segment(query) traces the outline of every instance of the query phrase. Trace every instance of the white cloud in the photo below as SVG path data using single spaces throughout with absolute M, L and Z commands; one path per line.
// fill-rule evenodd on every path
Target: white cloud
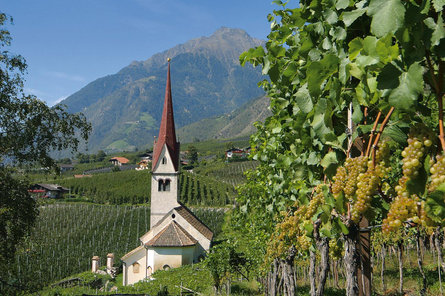
M 87 80 L 83 77 L 78 75 L 74 75 L 62 72 L 54 71 L 47 71 L 46 74 L 53 77 L 58 78 L 74 81 L 79 82 L 84 82 Z

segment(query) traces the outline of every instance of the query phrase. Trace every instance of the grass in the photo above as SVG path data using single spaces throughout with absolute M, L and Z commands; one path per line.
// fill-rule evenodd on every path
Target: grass
M 161 291 L 168 291 L 169 295 L 180 295 L 180 286 L 182 286 L 205 295 L 214 295 L 212 280 L 210 273 L 203 264 L 199 263 L 165 271 L 158 271 L 153 276 L 155 280 L 141 282 L 131 286 L 122 286 L 122 273 L 114 280 L 109 279 L 108 289 L 96 289 L 85 283 L 77 287 L 61 288 L 63 287 L 47 287 L 35 295 L 78 295 L 82 294 L 95 295 L 109 295 L 117 293 L 108 291 L 111 287 L 115 286 L 118 293 L 157 295 Z M 404 294 L 397 293 L 398 287 L 398 273 L 397 260 L 393 253 L 387 256 L 388 269 L 385 272 L 385 279 L 388 289 L 382 292 L 380 282 L 380 271 L 378 267 L 380 262 L 374 261 L 375 267 L 373 277 L 373 296 L 384 296 L 419 295 L 421 286 L 421 276 L 417 267 L 415 250 L 410 250 L 404 260 Z M 437 266 L 434 259 L 433 254 L 427 251 L 424 258 L 425 260 L 424 269 L 426 274 L 428 286 L 426 295 L 440 295 L 440 289 L 438 279 Z M 233 275 L 231 285 L 231 295 L 263 295 L 259 283 L 254 280 L 248 281 L 237 281 Z M 327 281 L 324 295 L 341 296 L 347 295 L 343 288 L 345 284 L 344 279 L 340 276 L 339 287 L 335 287 L 332 279 L 332 275 L 330 274 Z M 297 295 L 301 296 L 306 295 L 310 295 L 310 288 L 308 280 L 302 278 L 301 269 L 306 267 L 298 266 L 299 270 L 297 282 Z M 89 278 L 85 272 L 83 276 Z M 75 275 L 70 278 L 81 276 Z
M 122 286 L 122 273 L 112 280 L 108 275 L 103 276 L 87 272 L 73 275 L 62 280 L 63 281 L 74 278 L 79 278 L 83 281 L 78 285 L 70 287 L 64 287 L 53 284 L 32 295 L 50 296 L 55 295 L 111 295 L 118 293 L 134 294 L 157 295 L 161 291 L 168 291 L 168 295 L 181 295 L 181 290 L 180 286 L 205 295 L 214 295 L 213 283 L 210 272 L 206 269 L 202 263 L 197 264 L 188 265 L 166 271 L 158 271 L 153 274 L 153 280 L 142 281 L 133 285 L 127 286 Z M 239 281 L 233 280 L 231 287 L 231 295 L 261 295 L 257 281 Z M 99 281 L 103 286 L 108 282 L 105 288 L 101 288 L 94 285 Z M 186 289 L 182 289 L 182 292 L 186 292 Z

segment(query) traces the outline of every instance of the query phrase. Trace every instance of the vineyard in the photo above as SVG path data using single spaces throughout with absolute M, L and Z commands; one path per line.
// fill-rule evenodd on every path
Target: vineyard
M 257 167 L 257 162 L 253 161 L 244 161 L 240 162 L 236 162 L 228 163 L 216 162 L 212 164 L 194 169 L 195 173 L 200 175 L 209 176 L 233 186 L 236 186 L 246 181 L 245 172 L 249 170 L 253 170 Z
M 114 253 L 117 263 L 121 256 L 139 245 L 139 237 L 149 229 L 150 213 L 150 208 L 146 206 L 121 206 L 78 204 L 58 204 L 40 206 L 40 213 L 32 234 L 21 247 L 16 257 L 17 263 L 18 284 L 25 286 L 32 290 L 38 289 L 50 283 L 76 273 L 91 269 L 91 257 L 95 255 L 102 257 L 101 265 L 105 264 L 106 253 Z M 200 219 L 213 230 L 216 236 L 220 233 L 224 215 L 224 211 L 220 210 L 202 209 L 193 210 Z
M 70 188 L 72 194 L 80 196 L 86 197 L 93 202 L 104 204 L 138 204 L 149 203 L 151 180 L 151 176 L 149 172 L 145 171 L 140 171 L 130 170 L 117 172 L 98 174 L 90 178 L 81 178 L 79 179 L 71 178 L 56 180 L 61 185 Z M 235 193 L 233 186 L 220 182 L 215 179 L 209 177 L 183 172 L 180 176 L 180 200 L 188 205 L 195 206 L 224 206 L 231 203 L 234 199 Z
M 247 181 L 239 187 L 238 208 L 234 211 L 235 243 L 248 245 L 243 251 L 257 261 L 256 272 L 264 277 L 264 294 L 269 295 L 296 295 L 302 282 L 310 285 L 310 296 L 329 294 L 326 289 L 330 275 L 342 279 L 335 284 L 349 296 L 380 294 L 391 295 L 444 295 L 443 278 L 444 271 L 443 240 L 445 221 L 445 130 L 444 125 L 445 53 L 444 1 L 427 1 L 377 0 L 363 1 L 310 1 L 273 1 L 280 7 L 267 16 L 271 30 L 265 45 L 249 49 L 240 56 L 241 65 L 262 66 L 262 73 L 269 76 L 259 83 L 270 98 L 271 116 L 257 126 L 258 130 L 251 138 L 251 147 L 256 147 L 252 157 L 259 162 L 254 172 L 247 174 Z M 212 255 L 216 262 L 230 252 L 230 245 L 220 249 L 220 257 Z M 406 278 L 414 274 L 418 280 L 408 286 Z M 306 272 L 300 272 L 304 262 L 308 265 Z M 396 266 L 387 267 L 389 257 Z M 382 283 L 374 282 L 380 276 Z

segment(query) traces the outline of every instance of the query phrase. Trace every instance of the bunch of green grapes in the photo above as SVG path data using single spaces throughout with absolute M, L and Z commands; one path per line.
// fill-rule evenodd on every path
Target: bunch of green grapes
M 337 170 L 336 175 L 333 177 L 334 181 L 333 185 L 332 186 L 332 193 L 336 199 L 343 190 L 345 186 L 346 179 L 347 173 L 345 167 L 341 166 L 342 167 L 338 167 Z
M 375 160 L 377 164 L 382 162 L 383 161 L 385 162 L 390 154 L 390 139 L 386 137 L 382 139 L 381 139 L 378 145 L 378 148 L 376 152 L 376 158 Z
M 322 190 L 322 186 L 324 185 L 319 184 L 315 189 L 315 194 L 309 203 L 306 212 L 304 216 L 305 219 L 311 219 L 312 217 L 316 212 L 318 208 L 324 201 L 324 195 Z
M 343 247 L 341 241 L 342 240 L 338 240 L 332 239 L 329 242 L 329 257 L 333 259 L 334 260 L 340 260 L 343 256 Z
M 352 200 L 354 195 L 357 188 L 357 178 L 360 174 L 365 172 L 367 168 L 367 157 L 363 156 L 361 156 L 354 158 L 348 158 L 345 163 L 345 166 L 347 173 L 345 185 L 343 190 L 346 197 L 350 200 Z
M 358 175 L 357 181 L 356 200 L 351 211 L 351 217 L 354 222 L 358 223 L 361 217 L 370 207 L 372 197 L 376 194 L 382 180 L 388 173 L 391 169 L 388 159 L 390 153 L 389 139 L 385 138 L 380 141 L 376 154 L 375 161 L 375 168 L 372 160 L 368 160 L 367 171 Z
M 412 218 L 413 222 L 420 223 L 417 211 L 417 204 L 415 203 L 420 202 L 419 196 L 415 195 L 410 196 L 407 187 L 407 183 L 410 178 L 404 175 L 399 180 L 399 184 L 395 188 L 397 195 L 395 199 L 391 204 L 391 206 L 387 216 L 383 221 L 382 230 L 384 233 L 388 233 L 389 231 L 393 231 L 401 227 L 402 223 L 408 219 L 408 218 Z
M 407 188 L 407 182 L 411 179 L 416 177 L 419 173 L 419 169 L 422 165 L 425 153 L 428 147 L 432 146 L 432 141 L 430 140 L 432 136 L 431 132 L 423 125 L 418 125 L 412 129 L 408 137 L 408 146 L 402 151 L 403 175 L 399 180 L 399 184 L 395 188 L 397 196 L 391 205 L 387 218 L 383 220 L 382 230 L 387 233 L 388 232 L 399 228 L 408 219 L 417 225 L 418 223 L 426 224 L 426 215 L 421 215 L 422 209 L 419 213 L 417 204 L 421 209 L 423 204 L 418 196 L 414 194 L 410 194 Z
M 302 215 L 305 211 L 306 207 L 304 205 L 297 208 L 294 215 L 290 212 L 282 212 L 282 220 L 276 225 L 275 230 L 270 239 L 268 243 L 267 253 L 266 258 L 276 258 L 280 256 L 287 251 L 289 241 L 293 242 L 297 242 L 298 236 L 301 236 L 300 231 L 299 224 L 301 223 Z M 293 205 L 298 207 L 298 201 Z
M 366 171 L 367 158 L 363 156 L 353 158 L 347 158 L 345 162 L 344 166 L 337 168 L 337 172 L 333 179 L 334 179 L 334 183 L 332 186 L 332 190 L 333 196 L 337 198 L 341 192 L 344 192 L 346 197 L 351 200 L 357 188 L 357 177 L 362 173 Z
M 375 162 L 376 164 L 375 169 L 376 175 L 382 178 L 386 177 L 387 175 L 391 170 L 391 166 L 389 166 L 390 147 L 389 142 L 390 144 L 390 140 L 387 138 L 383 138 L 379 143 L 378 148 L 376 153 Z M 368 163 L 368 170 L 373 167 L 372 166 L 372 161 L 371 159 Z
M 445 153 L 442 153 L 436 157 L 436 162 L 434 163 L 430 169 L 431 177 L 431 182 L 428 189 L 431 192 L 435 190 L 439 185 L 445 182 Z
M 301 251 L 305 251 L 309 250 L 310 246 L 311 246 L 311 242 L 310 238 L 306 235 L 300 235 L 297 239 L 297 243 L 296 247 L 301 253 Z
M 370 203 L 373 195 L 375 195 L 380 184 L 380 177 L 377 175 L 375 170 L 369 169 L 364 173 L 363 173 L 358 176 L 358 180 L 356 194 L 356 200 L 352 208 L 351 213 L 351 218 L 354 222 L 358 223 L 362 214 L 366 212 L 370 207 Z
M 419 174 L 418 170 L 422 165 L 426 149 L 432 145 L 432 141 L 430 140 L 432 136 L 430 131 L 423 125 L 418 125 L 413 128 L 408 136 L 408 146 L 403 150 L 402 154 L 403 160 L 403 175 L 409 178 L 415 177 Z
M 411 218 L 413 222 L 418 224 L 420 222 L 420 218 L 417 215 L 417 204 L 420 200 L 417 195 L 412 195 L 411 197 L 397 196 L 392 203 L 387 217 L 383 220 L 382 231 L 385 233 L 401 228 L 403 222 Z
M 425 227 L 424 229 L 428 232 L 426 233 L 432 234 L 434 231 L 434 223 L 427 215 L 427 213 L 425 207 L 425 201 L 421 201 L 420 206 L 419 222 L 416 222 L 415 218 L 414 220 L 413 218 L 413 222 L 418 224 L 420 223 Z

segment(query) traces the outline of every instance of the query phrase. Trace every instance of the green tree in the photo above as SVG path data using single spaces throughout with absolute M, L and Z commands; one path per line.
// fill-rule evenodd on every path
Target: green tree
M 189 145 L 188 148 L 187 157 L 190 163 L 190 164 L 194 165 L 198 163 L 198 153 L 196 147 L 193 145 Z
M 90 161 L 90 155 L 82 153 L 78 153 L 76 156 L 77 160 L 81 163 L 89 163 Z
M 106 155 L 106 154 L 103 150 L 99 150 L 96 155 L 96 160 L 97 162 L 101 162 L 105 159 Z
M 227 282 L 228 289 L 230 289 L 230 283 L 232 275 L 239 275 L 247 279 L 248 278 L 250 262 L 248 261 L 243 253 L 237 252 L 234 245 L 227 241 L 224 241 L 213 247 L 211 251 L 204 260 L 205 265 L 211 271 L 214 287 L 217 293 L 223 291 L 220 291 L 223 284 Z
M 0 124 L 0 181 L 2 190 L 0 196 L 0 284 L 1 294 L 10 293 L 8 289 L 19 288 L 13 285 L 13 280 L 7 278 L 18 244 L 31 227 L 37 215 L 37 211 L 35 203 L 28 193 L 28 184 L 23 180 L 19 179 L 13 170 L 11 164 L 27 163 L 34 162 L 46 167 L 55 167 L 55 160 L 51 158 L 50 152 L 55 150 L 76 149 L 81 138 L 86 140 L 91 128 L 82 114 L 69 114 L 63 106 L 49 107 L 34 96 L 23 94 L 23 75 L 28 67 L 23 57 L 10 53 L 7 49 L 11 42 L 11 37 L 6 25 L 13 20 L 5 14 L 0 12 Z

